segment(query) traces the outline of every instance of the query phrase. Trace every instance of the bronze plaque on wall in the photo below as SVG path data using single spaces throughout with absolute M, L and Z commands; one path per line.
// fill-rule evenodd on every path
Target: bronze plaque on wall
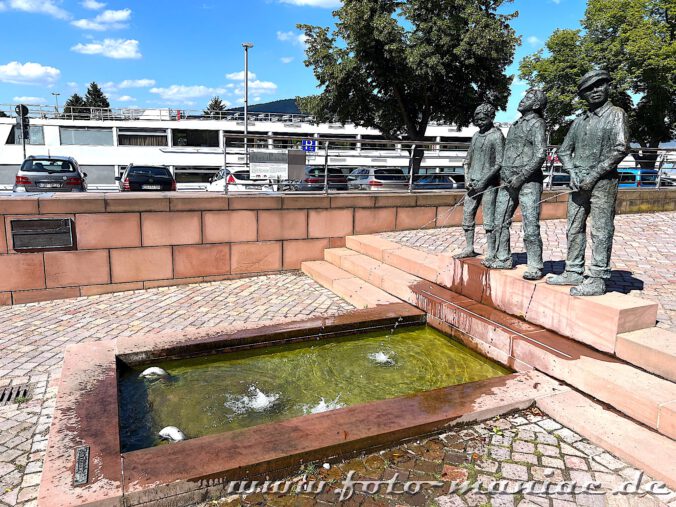
M 11 219 L 11 232 L 14 250 L 20 251 L 75 250 L 75 238 L 72 218 L 66 218 L 41 218 L 39 219 Z

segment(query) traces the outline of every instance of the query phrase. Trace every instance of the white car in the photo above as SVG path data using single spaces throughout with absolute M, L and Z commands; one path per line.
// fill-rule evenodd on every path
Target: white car
M 228 192 L 248 192 L 271 191 L 276 191 L 276 185 L 271 184 L 269 180 L 251 180 L 249 171 L 245 169 L 233 171 L 229 169 L 221 168 L 208 185 L 207 191 L 212 192 L 224 192 L 225 183 L 227 180 Z

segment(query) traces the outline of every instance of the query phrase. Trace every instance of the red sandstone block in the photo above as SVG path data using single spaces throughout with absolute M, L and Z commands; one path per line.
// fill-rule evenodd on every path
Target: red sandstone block
M 8 253 L 7 252 L 7 235 L 6 228 L 4 227 L 0 227 L 0 254 Z M 4 217 L 0 216 L 0 226 L 5 223 L 4 222 Z
M 332 288 L 334 282 L 337 280 L 355 277 L 351 274 L 344 270 L 325 261 L 306 261 L 301 264 L 302 271 L 323 286 L 330 289 Z
M 481 264 L 479 259 L 475 258 L 471 259 L 465 259 L 461 261 L 462 267 L 461 284 L 460 293 L 478 302 L 482 301 L 484 288 L 487 282 L 488 274 L 488 270 Z
M 617 335 L 615 354 L 626 361 L 670 380 L 676 383 L 676 333 L 665 329 L 654 327 Z
M 231 271 L 233 274 L 238 273 L 254 273 L 275 271 L 279 271 L 282 266 L 282 246 L 281 242 L 255 242 L 251 243 L 237 243 L 231 245 Z
M 203 213 L 203 243 L 220 243 L 241 242 L 256 241 L 257 237 L 257 218 L 256 211 L 208 211 Z
M 381 305 L 391 304 L 400 302 L 399 300 L 378 288 L 358 278 L 343 279 L 335 280 L 331 290 L 353 305 L 358 308 L 372 308 Z
M 417 198 L 415 194 L 402 193 L 397 194 L 379 195 L 376 195 L 375 207 L 415 207 Z
M 93 296 L 117 292 L 121 292 L 137 290 L 143 290 L 143 282 L 130 282 L 128 283 L 110 284 L 86 286 L 80 287 L 81 296 Z
M 319 260 L 323 259 L 325 250 L 329 247 L 329 240 L 325 238 L 324 239 L 304 240 L 288 240 L 283 242 L 283 263 L 282 268 L 286 270 L 291 269 L 295 270 L 300 269 L 302 262 L 310 260 Z
M 666 435 L 672 439 L 676 439 L 676 400 L 663 404 L 660 408 L 658 426 L 659 433 Z
M 416 206 L 447 206 L 453 204 L 458 201 L 456 195 L 447 193 L 433 192 L 434 193 L 422 194 L 416 194 Z
M 441 206 L 437 208 L 437 214 L 436 227 L 460 226 L 462 224 L 463 214 L 463 208 L 461 204 L 457 206 Z
M 85 251 L 45 252 L 44 257 L 46 280 L 47 287 L 60 287 L 105 284 L 110 282 L 110 267 L 108 250 L 93 250 Z
M 324 260 L 338 267 L 341 267 L 343 257 L 354 255 L 359 255 L 359 253 L 344 247 L 339 247 L 337 248 L 332 248 L 324 250 Z
M 171 211 L 195 211 L 218 210 L 227 210 L 229 201 L 227 196 L 222 194 L 198 192 L 182 192 L 171 193 L 169 201 Z
M 262 196 L 231 196 L 229 198 L 229 209 L 233 210 L 237 210 L 241 209 L 248 210 L 275 209 L 281 209 L 282 197 L 280 196 L 272 196 L 268 195 Z
M 437 274 L 436 283 L 455 292 L 460 292 L 462 288 L 463 261 L 453 258 L 452 255 L 444 254 L 437 254 L 439 269 Z
M 284 195 L 282 198 L 282 208 L 287 209 L 311 209 L 326 208 L 330 207 L 330 197 L 322 195 L 323 196 L 301 195 L 297 196 L 291 195 Z
M 156 280 L 173 278 L 172 248 L 168 246 L 160 247 L 133 248 L 127 249 L 116 249 L 110 251 L 111 262 L 112 282 L 117 283 L 136 281 Z
M 391 231 L 395 230 L 396 216 L 396 208 L 355 208 L 355 234 L 370 234 L 380 232 Z
M 545 283 L 544 280 L 536 282 L 524 280 L 522 276 L 526 269 L 526 266 L 521 265 L 511 270 L 489 270 L 486 278 L 487 282 L 484 291 L 482 299 L 483 303 L 500 309 L 510 314 L 524 318 L 535 290 L 536 284 Z
M 88 193 L 83 194 L 75 193 L 62 193 L 64 194 L 55 193 L 48 197 L 39 197 L 38 203 L 41 214 L 68 213 L 100 213 L 105 212 L 105 199 L 104 194 Z
M 96 214 L 76 214 L 75 222 L 77 237 L 77 244 L 79 249 L 93 249 L 114 248 L 137 247 L 141 245 L 140 213 L 98 213 Z
M 106 212 L 130 212 L 153 211 L 169 211 L 169 197 L 174 194 L 167 192 L 155 192 L 149 193 L 137 192 L 125 193 L 110 193 L 105 195 L 106 207 Z
M 332 237 L 334 238 L 329 238 L 329 242 L 330 248 L 341 248 L 345 247 L 346 243 L 345 237 Z
M 37 289 L 45 287 L 45 281 L 43 253 L 26 253 L 24 254 L 13 254 L 0 256 L 0 291 L 13 291 L 25 289 Z
M 12 304 L 11 296 L 11 292 L 1 292 L 0 295 L 0 306 L 7 306 Z
M 441 269 L 439 255 L 431 254 L 405 246 L 398 247 L 400 248 L 384 250 L 382 256 L 383 262 L 385 263 L 429 281 L 436 282 L 438 274 Z
M 14 304 L 23 304 L 46 301 L 74 298 L 80 297 L 80 291 L 78 287 L 71 287 L 67 288 L 55 288 L 38 290 L 20 291 L 15 291 L 13 294 L 13 298 Z
M 181 245 L 184 244 L 197 244 L 201 243 L 202 228 L 200 212 L 164 212 L 162 213 L 142 213 L 141 218 L 142 238 L 143 246 Z
M 198 277 L 225 274 L 230 274 L 230 244 L 214 244 L 210 245 L 175 246 L 173 250 L 174 272 L 174 278 L 180 278 Z
M 396 229 L 399 230 L 415 229 L 428 228 L 432 228 L 436 227 L 436 208 L 432 207 L 401 207 L 397 209 L 396 224 Z
M 38 197 L 16 197 L 0 197 L 0 215 L 12 215 L 35 214 L 39 213 Z
M 258 212 L 258 241 L 297 239 L 305 239 L 308 237 L 307 228 L 307 211 L 303 209 L 296 210 L 262 210 Z
M 364 235 L 360 236 L 348 236 L 346 239 L 346 247 L 369 256 L 377 260 L 382 261 L 383 257 L 382 256 L 384 251 L 390 249 L 395 249 L 400 247 L 400 245 L 396 243 L 377 236 L 369 235 Z
M 202 277 L 194 277 L 190 278 L 180 278 L 165 280 L 161 280 L 147 281 L 143 282 L 143 288 L 147 290 L 148 289 L 163 287 L 169 287 L 183 285 L 195 284 L 202 283 L 205 279 Z
M 540 220 L 561 219 L 565 219 L 567 216 L 567 202 L 559 202 L 550 201 L 542 203 L 541 213 Z
M 375 196 L 359 196 L 343 194 L 341 195 L 335 195 L 330 197 L 330 208 L 370 208 L 375 206 Z
M 308 238 L 314 238 L 339 237 L 353 234 L 353 218 L 354 210 L 350 208 L 347 209 L 308 210 Z
M 350 256 L 346 255 L 341 258 L 340 263 L 341 268 L 355 276 L 364 280 L 377 287 L 382 287 L 383 281 L 383 274 L 385 267 L 382 263 L 370 257 L 360 254 Z

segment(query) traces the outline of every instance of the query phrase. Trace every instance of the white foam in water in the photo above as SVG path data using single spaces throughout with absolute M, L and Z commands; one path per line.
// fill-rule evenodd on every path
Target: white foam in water
M 341 408 L 345 406 L 345 404 L 339 402 L 340 394 L 335 400 L 326 402 L 323 396 L 320 400 L 316 405 L 312 407 L 308 406 L 303 406 L 304 413 L 308 414 L 309 413 L 313 414 L 320 413 Z
M 394 365 L 395 363 L 394 359 L 389 355 L 384 352 L 381 351 L 377 352 L 368 354 L 368 358 L 374 362 L 381 365 L 390 366 Z
M 243 414 L 250 411 L 262 412 L 274 406 L 279 399 L 280 394 L 274 393 L 266 394 L 261 391 L 255 386 L 250 386 L 249 389 L 250 396 L 245 395 L 225 402 L 224 405 L 237 414 Z

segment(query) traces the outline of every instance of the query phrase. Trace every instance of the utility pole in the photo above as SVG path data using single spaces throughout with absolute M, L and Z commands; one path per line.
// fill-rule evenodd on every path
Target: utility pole
M 248 170 L 250 166 L 249 159 L 248 134 L 248 82 L 249 78 L 248 65 L 248 50 L 254 46 L 252 42 L 246 42 L 241 44 L 245 52 L 245 67 L 244 71 L 245 75 L 244 78 L 245 86 L 244 109 L 244 127 L 245 141 L 244 139 L 245 147 L 245 163 Z
M 57 92 L 52 92 L 52 94 L 55 98 L 55 107 L 57 118 L 59 114 L 58 96 L 61 94 Z

